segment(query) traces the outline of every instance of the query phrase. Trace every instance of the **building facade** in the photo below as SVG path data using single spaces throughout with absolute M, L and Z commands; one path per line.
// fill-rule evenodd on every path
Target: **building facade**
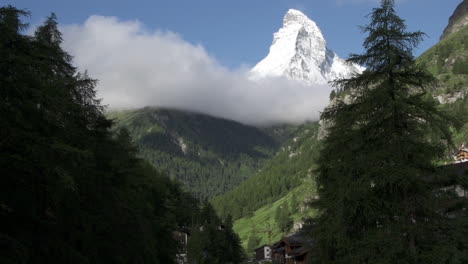
M 272 257 L 272 250 L 271 246 L 267 245 L 264 245 L 256 249 L 255 250 L 255 259 L 257 262 L 258 263 L 262 263 L 271 262 L 272 260 L 271 255 Z

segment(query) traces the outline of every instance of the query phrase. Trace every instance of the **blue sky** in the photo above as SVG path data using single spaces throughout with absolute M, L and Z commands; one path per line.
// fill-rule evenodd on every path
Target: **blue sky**
M 2 2 L 21 8 L 26 8 L 32 12 L 31 24 L 37 24 L 52 11 L 56 13 L 61 24 L 82 24 L 90 15 L 115 16 L 122 20 L 138 20 L 149 30 L 158 30 L 175 32 L 190 43 L 203 46 L 209 54 L 226 67 L 235 69 L 243 65 L 252 66 L 266 56 L 272 40 L 272 34 L 280 28 L 284 13 L 290 8 L 299 9 L 319 24 L 324 34 L 330 48 L 345 58 L 350 52 L 360 52 L 363 36 L 357 26 L 365 24 L 368 20 L 364 17 L 379 2 L 375 0 L 237 0 L 233 1 L 213 0 L 137 0 L 133 1 L 112 0 L 7 0 Z M 396 2 L 399 15 L 406 19 L 409 30 L 421 30 L 429 35 L 415 52 L 419 54 L 437 42 L 450 16 L 461 0 L 401 0 Z

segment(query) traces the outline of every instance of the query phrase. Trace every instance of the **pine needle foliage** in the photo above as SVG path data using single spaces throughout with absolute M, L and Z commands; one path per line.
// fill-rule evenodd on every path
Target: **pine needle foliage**
M 378 264 L 385 263 L 457 263 L 457 250 L 453 234 L 456 230 L 455 224 L 443 211 L 441 201 L 453 194 L 446 192 L 436 192 L 438 188 L 431 179 L 436 167 L 435 163 L 443 157 L 447 145 L 451 144 L 449 129 L 454 123 L 450 117 L 437 109 L 436 102 L 426 94 L 426 89 L 435 83 L 435 79 L 427 72 L 416 65 L 412 51 L 425 35 L 421 32 L 406 32 L 405 22 L 395 12 L 393 0 L 383 0 L 380 6 L 369 15 L 370 23 L 362 28 L 367 37 L 364 42 L 365 54 L 351 54 L 348 61 L 365 66 L 366 70 L 349 78 L 335 81 L 334 86 L 349 95 L 348 99 L 339 99 L 322 113 L 322 119 L 329 121 L 332 125 L 329 129 L 318 161 L 317 180 L 319 199 L 316 205 L 320 212 L 314 231 L 317 247 L 316 263 Z

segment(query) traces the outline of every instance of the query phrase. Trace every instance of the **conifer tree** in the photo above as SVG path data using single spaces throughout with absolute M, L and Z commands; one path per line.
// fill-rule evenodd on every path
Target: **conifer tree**
M 253 231 L 250 235 L 248 239 L 247 246 L 247 254 L 248 256 L 252 256 L 254 254 L 254 250 L 258 247 L 261 241 L 259 237 L 257 236 L 256 231 Z
M 276 212 L 276 217 L 277 224 L 280 230 L 284 233 L 288 232 L 291 228 L 293 223 L 291 216 L 291 212 L 289 208 L 289 206 L 287 202 L 283 202 L 283 203 L 280 208 L 279 206 Z
M 232 218 L 229 216 L 224 223 L 219 219 L 211 205 L 207 202 L 201 210 L 199 219 L 197 219 L 197 223 L 193 226 L 188 245 L 188 263 L 207 264 L 215 264 L 228 263 L 237 264 L 242 262 L 244 258 L 244 254 L 239 237 L 237 235 L 233 230 Z
M 368 35 L 364 42 L 365 53 L 361 55 L 352 54 L 348 61 L 365 66 L 366 70 L 347 79 L 334 81 L 334 85 L 342 93 L 349 95 L 351 100 L 346 103 L 340 98 L 322 113 L 322 119 L 331 122 L 318 163 L 317 178 L 319 200 L 316 204 L 320 212 L 314 234 L 317 244 L 317 263 L 373 263 L 455 263 L 457 252 L 453 238 L 454 227 L 452 221 L 444 214 L 440 204 L 442 197 L 451 194 L 438 192 L 438 196 L 434 195 L 437 189 L 431 181 L 436 161 L 441 159 L 447 146 L 450 142 L 449 130 L 452 120 L 437 109 L 435 101 L 426 94 L 426 89 L 435 82 L 434 78 L 415 63 L 411 50 L 422 40 L 423 32 L 407 32 L 404 21 L 396 14 L 393 0 L 383 0 L 380 7 L 374 9 L 370 16 L 370 23 L 362 28 Z
M 225 242 L 223 247 L 225 251 L 224 252 L 224 260 L 228 263 L 241 263 L 244 258 L 245 258 L 243 249 L 241 243 L 240 239 L 233 229 L 233 222 L 232 218 L 229 214 L 224 223 Z
M 296 193 L 293 193 L 290 203 L 290 210 L 291 214 L 294 214 L 298 212 L 300 208 L 300 203 L 297 197 Z

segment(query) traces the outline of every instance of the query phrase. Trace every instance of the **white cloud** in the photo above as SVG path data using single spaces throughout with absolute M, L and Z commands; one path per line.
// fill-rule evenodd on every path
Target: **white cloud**
M 88 70 L 90 76 L 99 80 L 97 87 L 99 97 L 112 108 L 137 108 L 147 106 L 169 107 L 200 112 L 252 124 L 265 124 L 275 122 L 301 122 L 307 120 L 317 120 L 319 113 L 328 102 L 329 86 L 312 87 L 296 82 L 283 79 L 267 79 L 259 81 L 249 80 L 247 70 L 231 71 L 222 66 L 199 45 L 194 45 L 184 40 L 178 35 L 170 32 L 150 31 L 137 21 L 120 21 L 114 17 L 91 16 L 84 24 L 63 26 L 64 40 L 64 48 L 75 56 L 74 61 L 81 71 Z

